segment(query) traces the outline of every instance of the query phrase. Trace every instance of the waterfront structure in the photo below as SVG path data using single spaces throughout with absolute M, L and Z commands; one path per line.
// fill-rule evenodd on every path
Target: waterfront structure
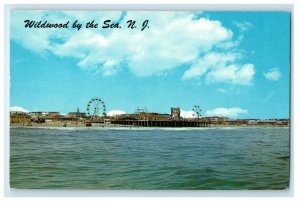
M 10 124 L 24 124 L 24 125 L 28 123 L 30 121 L 30 117 L 27 113 L 23 112 L 16 111 L 14 112 L 10 112 Z
M 111 120 L 111 124 L 126 126 L 141 127 L 206 127 L 210 126 L 209 122 L 202 120 L 201 121 L 197 120 L 171 120 L 173 119 L 165 120 L 136 120 L 126 119 L 122 120 L 118 119 L 116 120 Z
M 36 112 L 29 112 L 28 114 L 30 118 L 31 123 L 32 122 L 41 123 L 50 122 L 55 120 L 59 121 L 59 117 L 60 118 L 64 116 L 59 113 L 61 112 L 48 112 L 42 111 L 38 111 Z
M 212 117 L 205 117 L 204 119 L 208 121 L 213 124 L 223 124 L 228 120 L 230 119 L 226 117 L 222 117 L 214 116 Z
M 60 116 L 60 113 L 58 112 L 46 112 L 39 111 L 35 112 L 29 112 L 28 115 L 29 115 L 31 119 L 36 119 L 36 120 L 40 118 L 47 117 L 53 117 Z
M 152 112 L 148 113 L 146 112 L 143 112 L 139 113 L 131 117 L 135 117 L 136 119 L 143 120 L 153 120 L 170 119 L 170 115 L 168 114 L 161 114 Z
M 243 119 L 227 119 L 226 120 L 225 119 L 223 123 L 224 125 L 233 126 L 244 126 L 248 124 L 247 120 Z
M 179 107 L 175 108 L 172 107 L 171 110 L 171 118 L 177 120 L 181 119 L 180 118 L 180 108 Z
M 85 118 L 86 117 L 86 113 L 84 112 L 80 112 L 78 107 L 76 112 L 70 112 L 66 115 L 69 117 L 74 118 Z
M 147 109 L 137 109 L 135 113 L 129 114 L 125 113 L 108 117 L 103 111 L 101 115 L 89 115 L 83 112 L 80 112 L 78 107 L 76 112 L 70 112 L 66 115 L 63 115 L 58 112 L 47 112 L 43 111 L 29 112 L 10 112 L 10 125 L 17 125 L 30 126 L 34 125 L 59 126 L 113 126 L 148 127 L 196 127 L 219 126 L 290 126 L 290 119 L 268 119 L 264 120 L 258 119 L 230 119 L 226 117 L 222 117 L 216 116 L 199 118 L 201 110 L 195 106 L 193 112 L 198 111 L 197 115 L 192 118 L 182 118 L 180 115 L 180 107 L 171 107 L 170 114 L 164 114 L 152 112 L 147 112 Z M 97 112 L 99 112 L 99 105 L 91 106 Z M 102 104 L 101 99 L 90 99 L 97 102 Z
M 144 113 L 148 112 L 147 108 L 146 107 L 142 108 L 137 107 L 136 109 L 136 113 Z

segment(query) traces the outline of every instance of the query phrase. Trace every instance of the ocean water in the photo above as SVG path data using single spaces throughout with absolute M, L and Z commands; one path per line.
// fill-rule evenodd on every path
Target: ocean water
M 233 189 L 285 189 L 289 187 L 289 128 L 208 128 L 186 129 L 122 129 L 88 128 L 12 128 L 10 132 L 10 188 L 35 189 L 179 189 L 212 189 L 216 190 Z

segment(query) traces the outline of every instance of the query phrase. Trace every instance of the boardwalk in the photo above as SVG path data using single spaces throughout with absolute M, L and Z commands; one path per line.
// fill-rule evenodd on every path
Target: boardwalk
M 205 121 L 199 121 L 195 120 L 191 121 L 181 120 L 111 120 L 110 124 L 123 125 L 141 127 L 208 127 L 209 125 L 209 123 Z

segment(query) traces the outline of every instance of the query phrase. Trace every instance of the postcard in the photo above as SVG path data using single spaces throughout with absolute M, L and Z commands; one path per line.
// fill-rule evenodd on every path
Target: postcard
M 283 190 L 290 188 L 290 91 L 291 51 L 291 12 L 281 11 L 136 11 L 10 10 L 10 132 L 9 181 L 11 189 L 85 189 L 108 190 Z

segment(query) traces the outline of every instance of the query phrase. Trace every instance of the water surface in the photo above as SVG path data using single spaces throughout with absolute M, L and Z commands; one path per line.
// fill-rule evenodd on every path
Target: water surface
M 223 189 L 286 189 L 289 185 L 289 129 L 285 128 L 230 128 L 168 129 L 131 129 L 75 128 L 11 128 L 10 133 L 10 184 L 12 188 L 38 189 L 42 188 L 53 189 L 61 188 L 66 189 Z

